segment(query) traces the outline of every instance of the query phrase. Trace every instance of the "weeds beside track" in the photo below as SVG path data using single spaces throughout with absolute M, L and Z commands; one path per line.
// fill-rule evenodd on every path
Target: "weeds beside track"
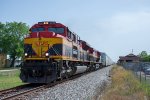
M 143 84 L 140 83 L 140 82 L 134 75 L 131 71 L 127 70 L 126 71 L 123 67 L 119 66 L 115 65 L 117 66 L 114 66 L 111 72 L 111 77 L 112 81 L 111 85 L 107 88 L 105 92 L 101 98 L 101 99 L 106 100 L 146 100 L 144 99 L 148 100 L 148 98 L 149 94 L 147 94 L 148 92 L 143 88 Z

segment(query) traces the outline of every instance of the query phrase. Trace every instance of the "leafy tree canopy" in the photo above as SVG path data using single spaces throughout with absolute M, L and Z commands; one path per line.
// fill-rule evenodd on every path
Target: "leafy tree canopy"
M 138 55 L 141 57 L 142 61 L 149 62 L 150 62 L 150 55 L 147 55 L 149 54 L 145 51 L 143 51 Z
M 23 39 L 26 34 L 28 34 L 29 26 L 26 25 L 26 23 L 18 22 L 7 22 L 4 24 L 0 22 L 0 47 L 1 53 L 7 54 L 10 55 L 10 59 L 12 60 L 11 67 L 14 65 L 14 62 L 17 57 L 21 57 L 23 54 Z
M 143 51 L 139 54 L 141 58 L 146 57 L 148 55 L 146 51 Z

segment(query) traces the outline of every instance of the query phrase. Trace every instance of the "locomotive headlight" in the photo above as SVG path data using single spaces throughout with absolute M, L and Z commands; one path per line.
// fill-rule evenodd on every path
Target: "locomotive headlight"
M 28 56 L 28 54 L 26 53 L 23 55 Z
M 45 53 L 45 56 L 49 56 L 49 53 Z

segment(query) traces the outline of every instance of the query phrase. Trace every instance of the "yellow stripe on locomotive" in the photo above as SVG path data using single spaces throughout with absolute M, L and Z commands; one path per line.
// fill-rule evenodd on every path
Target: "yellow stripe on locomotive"
M 76 58 L 72 57 L 72 43 L 63 38 L 39 38 L 41 39 L 37 38 L 27 38 L 24 40 L 25 48 L 25 53 L 27 53 L 26 58 L 25 56 L 25 60 L 47 60 L 49 58 L 59 59 L 66 60 L 79 60 Z

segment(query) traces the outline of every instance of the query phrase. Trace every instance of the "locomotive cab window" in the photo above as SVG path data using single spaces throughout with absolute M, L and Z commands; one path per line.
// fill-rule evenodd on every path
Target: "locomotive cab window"
M 63 34 L 64 32 L 64 28 L 48 28 L 49 33 L 50 32 L 54 32 L 59 34 Z
M 80 43 L 79 40 L 80 42 L 80 37 L 78 35 L 77 37 L 77 43 L 80 44 Z
M 76 38 L 75 34 L 72 34 L 72 39 L 75 43 L 76 42 Z
M 70 30 L 67 34 L 68 38 L 72 39 L 71 38 L 71 34 Z
M 41 27 L 37 28 L 33 28 L 32 27 L 31 32 L 40 32 L 45 31 L 45 28 Z
M 68 28 L 67 31 L 67 37 L 71 39 L 71 32 Z

